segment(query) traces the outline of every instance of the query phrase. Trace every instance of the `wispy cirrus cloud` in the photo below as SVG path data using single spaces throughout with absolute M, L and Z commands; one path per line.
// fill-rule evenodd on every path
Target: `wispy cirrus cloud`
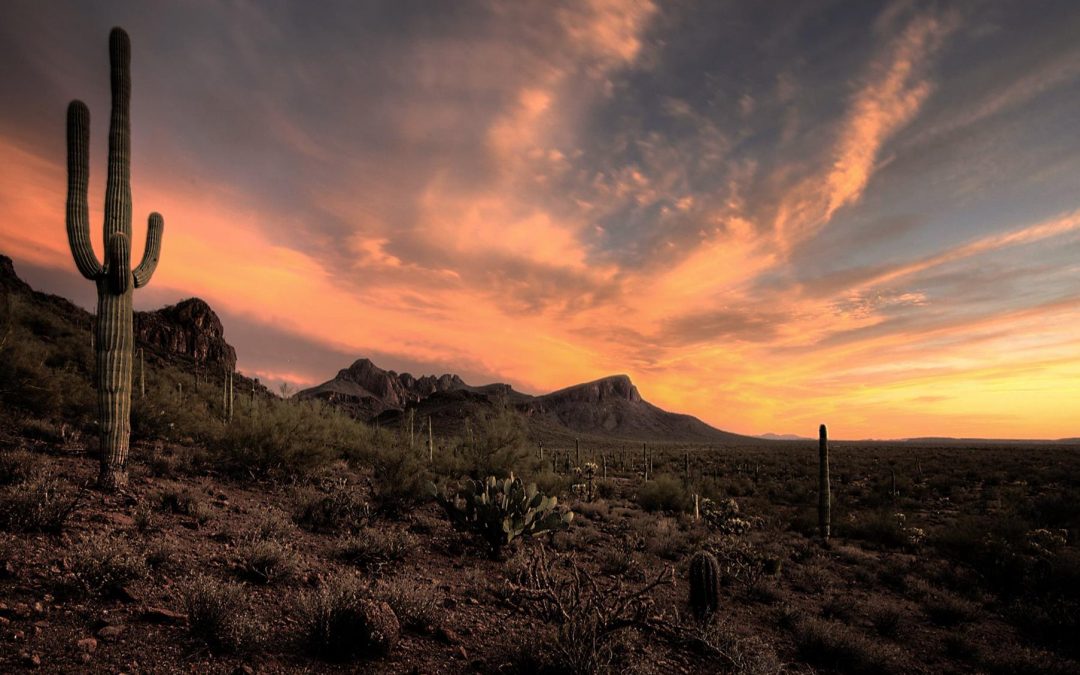
M 1074 336 L 1080 333 L 1073 246 L 1080 228 L 1073 177 L 1079 168 L 1064 121 L 1080 102 L 1071 51 L 1045 47 L 1067 42 L 1080 13 L 1063 3 L 1056 22 L 1008 3 L 976 16 L 920 3 L 805 3 L 797 9 L 758 3 L 660 3 L 632 0 L 497 4 L 479 0 L 414 10 L 338 3 L 210 6 L 194 11 L 126 5 L 107 17 L 88 8 L 11 3 L 0 10 L 0 58 L 16 66 L 0 85 L 7 107 L 0 115 L 0 248 L 54 289 L 74 288 L 63 232 L 63 108 L 68 97 L 87 97 L 95 116 L 92 206 L 101 204 L 107 79 L 103 37 L 113 22 L 128 26 L 135 46 L 134 213 L 161 210 L 167 221 L 163 265 L 137 301 L 148 305 L 197 293 L 221 310 L 245 370 L 298 383 L 324 380 L 351 358 L 367 354 L 400 370 L 456 371 L 538 392 L 616 372 L 630 372 L 649 400 L 740 432 L 803 431 L 826 419 L 844 436 L 970 435 L 1065 436 L 1080 406 Z M 1052 392 L 1061 409 L 1038 409 L 1031 391 Z M 40 39 L 57 46 L 46 58 L 35 47 Z

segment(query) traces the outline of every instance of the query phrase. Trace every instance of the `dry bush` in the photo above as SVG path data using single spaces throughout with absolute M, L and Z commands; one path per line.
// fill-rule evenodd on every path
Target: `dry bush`
M 557 672 L 590 673 L 605 672 L 614 659 L 627 630 L 647 630 L 654 605 L 653 593 L 659 586 L 674 583 L 673 569 L 667 567 L 652 581 L 637 587 L 627 587 L 620 579 L 598 580 L 576 562 L 573 555 L 557 557 L 547 553 L 543 546 L 538 546 L 529 555 L 524 569 L 519 568 L 517 578 L 509 581 L 505 600 L 512 606 L 556 625 L 554 639 L 538 641 L 536 646 L 546 667 Z
M 23 482 L 10 485 L 0 489 L 0 531 L 17 532 L 60 532 L 78 504 L 80 494 L 67 482 L 44 474 L 33 476 Z
M 850 627 L 839 623 L 806 617 L 795 625 L 795 640 L 798 655 L 801 659 L 814 666 L 843 673 L 866 674 L 890 673 L 896 671 L 891 654 L 881 645 L 860 634 Z
M 11 450 L 0 450 L 0 486 L 18 485 L 27 482 L 41 472 L 43 463 L 40 456 L 22 449 L 13 449 Z
M 214 517 L 213 508 L 206 502 L 204 498 L 191 489 L 175 483 L 168 483 L 153 493 L 151 498 L 160 510 L 180 515 L 190 516 L 200 525 L 205 524 Z
M 382 529 L 371 527 L 365 527 L 355 535 L 347 538 L 340 548 L 341 556 L 350 563 L 372 574 L 380 574 L 384 566 L 403 560 L 417 547 L 416 538 L 407 532 L 396 529 Z
M 393 614 L 386 616 L 381 610 L 379 603 L 371 599 L 369 589 L 356 576 L 341 574 L 330 578 L 320 588 L 300 595 L 297 608 L 304 639 L 309 650 L 317 656 L 336 661 L 347 661 L 368 656 L 383 655 L 394 645 L 399 624 Z
M 234 652 L 243 652 L 255 648 L 260 632 L 265 627 L 253 614 L 246 602 L 247 592 L 239 584 L 219 581 L 207 576 L 197 576 L 182 586 L 180 592 L 182 604 L 187 614 L 191 634 L 213 648 Z
M 388 604 L 403 626 L 417 630 L 427 630 L 439 624 L 439 613 L 437 600 L 432 588 L 423 588 L 410 580 L 400 577 L 392 579 L 380 581 L 373 591 L 374 597 Z
M 147 577 L 148 571 L 145 558 L 138 552 L 122 537 L 112 537 L 103 532 L 90 535 L 72 547 L 68 553 L 72 577 L 66 580 L 67 589 L 79 594 L 108 596 L 118 593 L 124 586 Z
M 947 593 L 934 593 L 923 601 L 923 609 L 929 619 L 936 625 L 947 627 L 952 627 L 972 621 L 978 614 L 978 607 L 972 603 Z
M 334 533 L 344 531 L 356 531 L 366 523 L 371 511 L 367 503 L 357 489 L 343 480 L 321 488 L 308 488 L 300 491 L 294 496 L 295 506 L 292 519 L 300 526 L 315 532 Z
M 242 576 L 257 583 L 266 584 L 274 584 L 287 582 L 296 578 L 300 570 L 301 556 L 290 546 L 273 539 L 262 539 L 243 542 L 237 549 L 236 560 L 237 569 Z

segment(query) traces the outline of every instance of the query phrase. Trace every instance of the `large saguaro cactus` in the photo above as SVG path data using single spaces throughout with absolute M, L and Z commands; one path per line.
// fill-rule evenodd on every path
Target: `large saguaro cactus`
M 99 263 L 90 241 L 87 194 L 89 165 L 89 110 L 83 102 L 76 100 L 69 104 L 67 115 L 68 185 L 66 224 L 69 243 L 77 269 L 86 278 L 96 283 L 98 298 L 95 349 L 101 460 L 99 485 L 107 490 L 122 487 L 127 481 L 125 462 L 129 446 L 133 349 L 132 289 L 148 284 L 159 260 L 164 222 L 158 213 L 150 213 L 144 256 L 141 263 L 133 270 L 131 266 L 130 113 L 130 41 L 125 31 L 114 27 L 109 36 L 112 105 L 108 149 L 108 168 L 104 222 L 105 265 Z

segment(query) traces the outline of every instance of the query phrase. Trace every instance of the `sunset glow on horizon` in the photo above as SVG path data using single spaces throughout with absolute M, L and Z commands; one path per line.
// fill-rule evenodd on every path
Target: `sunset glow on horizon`
M 359 358 L 416 374 L 456 372 L 471 384 L 503 381 L 532 394 L 625 372 L 648 401 L 733 432 L 814 434 L 823 421 L 837 438 L 971 437 L 1048 439 L 1080 436 L 1080 42 L 1080 6 L 1070 2 L 1024 3 L 836 2 L 781 3 L 618 0 L 546 3 L 490 1 L 455 3 L 161 3 L 5 3 L 0 9 L 0 215 L 0 249 L 33 286 L 92 307 L 93 287 L 75 272 L 64 229 L 66 104 L 77 97 L 91 108 L 91 233 L 100 257 L 108 114 L 108 30 L 123 25 L 132 39 L 133 250 L 141 252 L 150 210 L 165 216 L 162 258 L 152 285 L 135 293 L 138 310 L 199 296 L 221 315 L 240 370 L 272 383 L 316 385 Z

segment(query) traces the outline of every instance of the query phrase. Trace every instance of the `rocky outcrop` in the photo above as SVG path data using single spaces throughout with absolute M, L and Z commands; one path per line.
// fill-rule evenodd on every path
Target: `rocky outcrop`
M 417 378 L 410 374 L 381 369 L 368 359 L 362 358 L 337 374 L 334 379 L 312 388 L 301 391 L 297 395 L 300 399 L 318 398 L 335 404 L 357 417 L 369 420 L 388 410 L 403 410 L 410 404 L 414 404 L 435 394 L 469 389 L 468 385 L 456 375 L 445 374 L 440 376 L 428 375 Z
M 197 298 L 191 298 L 155 311 L 134 313 L 136 343 L 170 361 L 181 360 L 188 361 L 202 368 L 226 372 L 235 370 L 236 350 L 224 340 L 224 327 L 219 318 L 207 303 Z

